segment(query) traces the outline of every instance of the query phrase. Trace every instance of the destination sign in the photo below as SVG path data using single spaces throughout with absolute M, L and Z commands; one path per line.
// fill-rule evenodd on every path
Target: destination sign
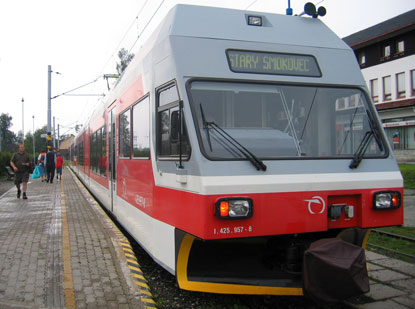
M 298 76 L 321 77 L 321 72 L 316 60 L 313 56 L 307 55 L 263 52 L 255 51 L 233 50 L 227 50 L 226 53 L 229 66 L 232 72 L 266 74 L 285 75 Z

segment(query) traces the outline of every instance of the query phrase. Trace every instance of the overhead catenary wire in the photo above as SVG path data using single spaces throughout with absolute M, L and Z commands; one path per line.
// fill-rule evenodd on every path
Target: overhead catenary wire
M 162 6 L 164 4 L 165 0 L 162 0 L 160 4 L 151 17 L 142 30 L 137 37 L 133 44 L 129 50 L 127 54 L 125 54 L 121 61 L 129 54 L 134 47 L 138 40 L 144 32 L 147 27 L 153 19 L 154 17 Z
M 95 81 L 97 81 L 102 75 L 103 77 L 103 73 L 109 62 L 113 59 L 114 55 L 118 50 L 121 45 L 131 30 L 134 25 L 138 20 L 144 9 L 148 1 L 149 0 L 145 0 L 139 11 L 130 24 L 128 28 L 125 32 L 122 38 L 116 46 L 114 50 L 102 68 L 99 72 L 98 77 Z M 89 104 L 89 100 L 88 103 L 84 105 L 84 107 L 81 112 L 79 118 L 82 118 Z M 139 34 L 136 40 L 133 45 L 134 46 L 141 34 Z
M 80 86 L 68 91 L 62 93 L 51 98 L 52 99 L 54 99 L 58 97 L 63 95 L 67 95 L 69 93 L 79 89 L 96 82 L 99 78 L 98 76 L 97 78 L 92 81 Z
M 138 13 L 135 17 L 130 25 L 124 34 L 122 38 L 119 42 L 110 56 L 107 61 L 102 68 L 99 74 L 100 75 L 101 75 L 105 68 L 111 60 L 116 52 L 117 52 L 123 41 L 124 41 L 131 29 L 138 20 L 140 16 L 148 1 L 149 0 L 146 0 L 140 9 Z
M 247 10 L 249 8 L 259 0 L 255 0 L 244 9 Z

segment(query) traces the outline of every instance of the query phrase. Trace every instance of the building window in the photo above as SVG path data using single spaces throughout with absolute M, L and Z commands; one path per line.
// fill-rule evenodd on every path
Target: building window
M 149 96 L 139 102 L 133 106 L 132 113 L 132 120 L 133 148 L 133 158 L 150 158 L 150 148 L 149 146 L 150 142 L 149 135 L 150 131 L 149 116 Z
M 384 77 L 383 78 L 383 100 L 386 101 L 391 100 L 392 96 L 391 95 L 391 78 L 390 76 L 386 76 Z
M 397 98 L 405 98 L 405 73 L 403 72 L 401 73 L 396 74 L 397 94 Z
M 179 106 L 180 102 L 176 85 L 172 83 L 157 92 L 158 106 L 157 111 L 158 115 L 157 133 L 158 155 L 161 157 L 170 157 L 176 159 L 179 157 L 180 153 L 187 159 L 190 154 L 190 145 L 188 140 L 187 131 L 184 123 L 184 119 L 182 119 L 183 127 L 180 127 L 180 110 Z M 180 138 L 181 140 L 181 146 L 180 143 Z
M 129 109 L 119 115 L 119 153 L 120 157 L 125 158 L 130 158 L 131 154 L 131 143 L 130 122 L 130 109 Z
M 405 45 L 403 40 L 399 41 L 398 40 L 396 47 L 396 52 L 397 54 L 404 53 L 405 47 Z
M 362 67 L 363 66 L 366 64 L 366 58 L 365 53 L 366 52 L 362 51 L 360 52 L 359 53 L 359 63 Z
M 387 58 L 390 57 L 391 53 L 391 47 L 390 45 L 387 45 L 383 46 L 382 52 L 382 56 L 383 58 Z
M 373 102 L 377 103 L 378 101 L 379 103 L 378 88 L 378 79 L 372 79 L 374 80 L 370 80 L 370 87 L 371 95 Z
M 411 70 L 410 72 L 411 78 L 411 96 L 415 96 L 415 70 Z

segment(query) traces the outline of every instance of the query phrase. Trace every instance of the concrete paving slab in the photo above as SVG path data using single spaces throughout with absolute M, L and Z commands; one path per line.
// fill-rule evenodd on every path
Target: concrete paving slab
M 408 309 L 407 307 L 401 304 L 395 302 L 391 300 L 387 300 L 385 301 L 379 301 L 371 303 L 366 304 L 359 306 L 359 309 Z
M 409 279 L 410 277 L 401 273 L 397 272 L 387 269 L 379 269 L 381 270 L 372 271 L 369 273 L 369 277 L 375 280 L 385 282 L 389 282 L 398 280 Z
M 404 189 L 404 226 L 413 227 L 415 226 L 415 190 Z
M 415 300 L 407 297 L 397 297 L 392 300 L 399 304 L 407 307 L 408 308 L 415 308 Z
M 394 281 L 391 283 L 393 286 L 401 289 L 405 289 L 411 291 L 415 291 L 415 278 L 409 278 L 411 279 L 407 279 Z
M 384 267 L 374 264 L 370 262 L 367 262 L 368 271 L 374 271 L 382 269 L 384 269 Z
M 112 307 L 143 308 L 138 289 L 134 289 L 132 278 L 128 278 L 123 270 L 127 263 L 121 249 L 121 245 L 114 245 L 118 236 L 108 230 L 99 214 L 93 209 L 79 186 L 69 172 L 64 172 L 62 181 L 47 183 L 40 180 L 31 180 L 28 186 L 28 200 L 16 199 L 16 189 L 11 189 L 0 197 L 0 308 L 97 308 Z
M 365 250 L 365 253 L 367 262 L 372 262 L 377 263 L 377 260 L 383 260 L 389 258 L 385 256 L 368 250 Z
M 365 295 L 377 301 L 384 300 L 394 297 L 401 296 L 405 295 L 406 293 L 402 291 L 383 284 L 376 284 L 371 286 L 370 287 L 370 292 L 366 293 Z
M 392 269 L 399 272 L 415 277 L 415 264 L 413 264 L 398 260 L 389 258 L 385 259 L 378 259 L 372 262 L 380 266 L 381 266 Z

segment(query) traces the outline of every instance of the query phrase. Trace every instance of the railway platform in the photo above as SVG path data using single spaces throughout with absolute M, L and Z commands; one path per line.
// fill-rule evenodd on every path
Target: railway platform
M 415 264 L 404 262 L 379 254 L 370 251 L 366 251 L 366 256 L 370 281 L 370 291 L 356 299 L 353 300 L 348 303 L 351 307 L 358 309 L 402 309 L 415 308 Z
M 63 181 L 55 180 L 52 184 L 31 179 L 28 188 L 28 200 L 17 199 L 14 186 L 0 197 L 0 308 L 143 308 L 156 307 L 153 300 L 127 240 L 118 230 L 109 218 L 67 167 L 63 174 Z M 351 308 L 365 309 L 394 308 L 398 309 L 415 308 L 415 264 L 402 262 L 373 252 L 366 251 L 370 280 L 370 292 L 348 302 Z M 405 225 L 414 227 L 415 211 L 415 191 L 405 193 Z
M 43 182 L 39 179 L 31 180 L 28 186 L 28 200 L 17 199 L 15 186 L 0 196 L 0 308 L 147 308 L 155 305 L 127 239 L 121 234 L 105 213 L 67 167 L 61 180 L 56 180 L 52 183 Z

